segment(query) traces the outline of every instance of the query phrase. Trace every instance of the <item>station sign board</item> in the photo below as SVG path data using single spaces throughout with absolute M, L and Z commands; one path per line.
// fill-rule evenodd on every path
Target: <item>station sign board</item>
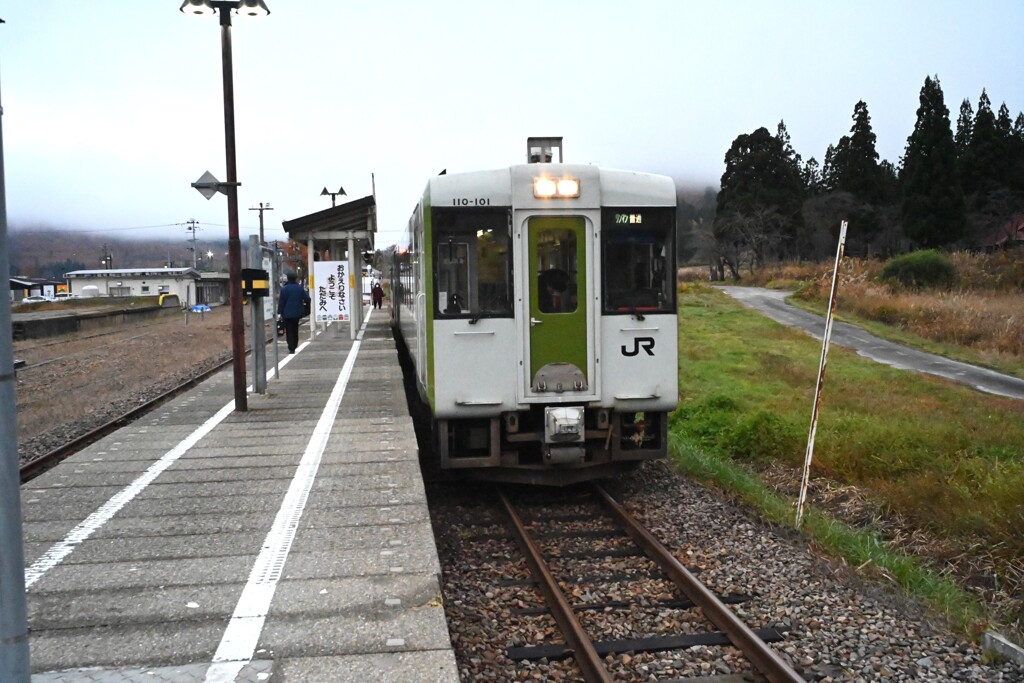
M 316 261 L 313 265 L 313 282 L 311 294 L 313 305 L 313 319 L 317 322 L 324 322 L 347 321 L 351 319 L 351 290 L 349 284 L 349 270 L 348 263 L 344 261 Z

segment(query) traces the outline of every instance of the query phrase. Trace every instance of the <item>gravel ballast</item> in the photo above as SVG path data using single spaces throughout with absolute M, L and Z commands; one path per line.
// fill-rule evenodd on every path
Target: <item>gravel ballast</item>
M 751 628 L 774 627 L 787 632 L 787 639 L 773 646 L 809 681 L 1024 681 L 1024 667 L 1010 662 L 988 662 L 979 647 L 955 635 L 938 619 L 904 597 L 895 586 L 866 580 L 853 568 L 812 553 L 804 539 L 788 530 L 777 530 L 751 517 L 738 505 L 672 471 L 667 462 L 648 463 L 635 472 L 605 486 L 717 594 L 747 594 L 753 598 L 733 608 Z M 504 654 L 508 646 L 562 641 L 551 619 L 511 617 L 510 606 L 540 603 L 535 589 L 517 584 L 495 587 L 522 576 L 522 567 L 511 559 L 519 554 L 512 541 L 491 540 L 479 546 L 471 536 L 486 532 L 470 523 L 479 516 L 482 496 L 451 487 L 432 486 L 431 502 L 443 570 L 445 603 L 463 681 L 580 680 L 572 662 L 510 662 Z M 681 652 L 635 653 L 606 658 L 618 681 L 642 681 L 749 673 L 749 664 L 731 647 L 700 647 Z M 663 619 L 684 624 L 690 616 L 666 612 Z M 602 613 L 588 613 L 587 622 L 600 630 Z M 500 533 L 499 524 L 488 531 Z

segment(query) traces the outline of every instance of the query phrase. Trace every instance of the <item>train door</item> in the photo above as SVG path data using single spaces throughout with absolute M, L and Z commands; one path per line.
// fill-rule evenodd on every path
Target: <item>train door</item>
M 587 248 L 587 226 L 584 217 L 535 217 L 527 219 L 528 274 L 526 285 L 528 297 L 528 395 L 548 395 L 556 393 L 588 391 L 590 385 L 588 343 L 587 276 L 586 258 Z

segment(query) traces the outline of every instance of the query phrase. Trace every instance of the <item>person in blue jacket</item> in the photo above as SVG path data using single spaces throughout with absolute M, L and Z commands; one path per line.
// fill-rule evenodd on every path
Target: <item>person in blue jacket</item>
M 281 288 L 279 295 L 278 313 L 284 323 L 285 333 L 289 354 L 293 354 L 298 344 L 298 331 L 300 319 L 309 313 L 310 296 L 297 281 L 296 273 L 289 270 L 286 274 L 287 283 Z

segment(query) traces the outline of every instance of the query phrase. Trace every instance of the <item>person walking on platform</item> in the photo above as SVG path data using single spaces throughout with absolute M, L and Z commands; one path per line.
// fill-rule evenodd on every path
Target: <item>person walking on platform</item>
M 380 282 L 375 282 L 371 291 L 372 303 L 374 309 L 380 309 L 382 306 L 382 301 L 384 297 L 384 292 Z
M 309 295 L 297 281 L 296 273 L 289 270 L 286 274 L 287 283 L 280 289 L 278 312 L 284 324 L 286 340 L 289 354 L 295 353 L 298 343 L 298 331 L 300 320 L 308 314 L 311 300 Z

